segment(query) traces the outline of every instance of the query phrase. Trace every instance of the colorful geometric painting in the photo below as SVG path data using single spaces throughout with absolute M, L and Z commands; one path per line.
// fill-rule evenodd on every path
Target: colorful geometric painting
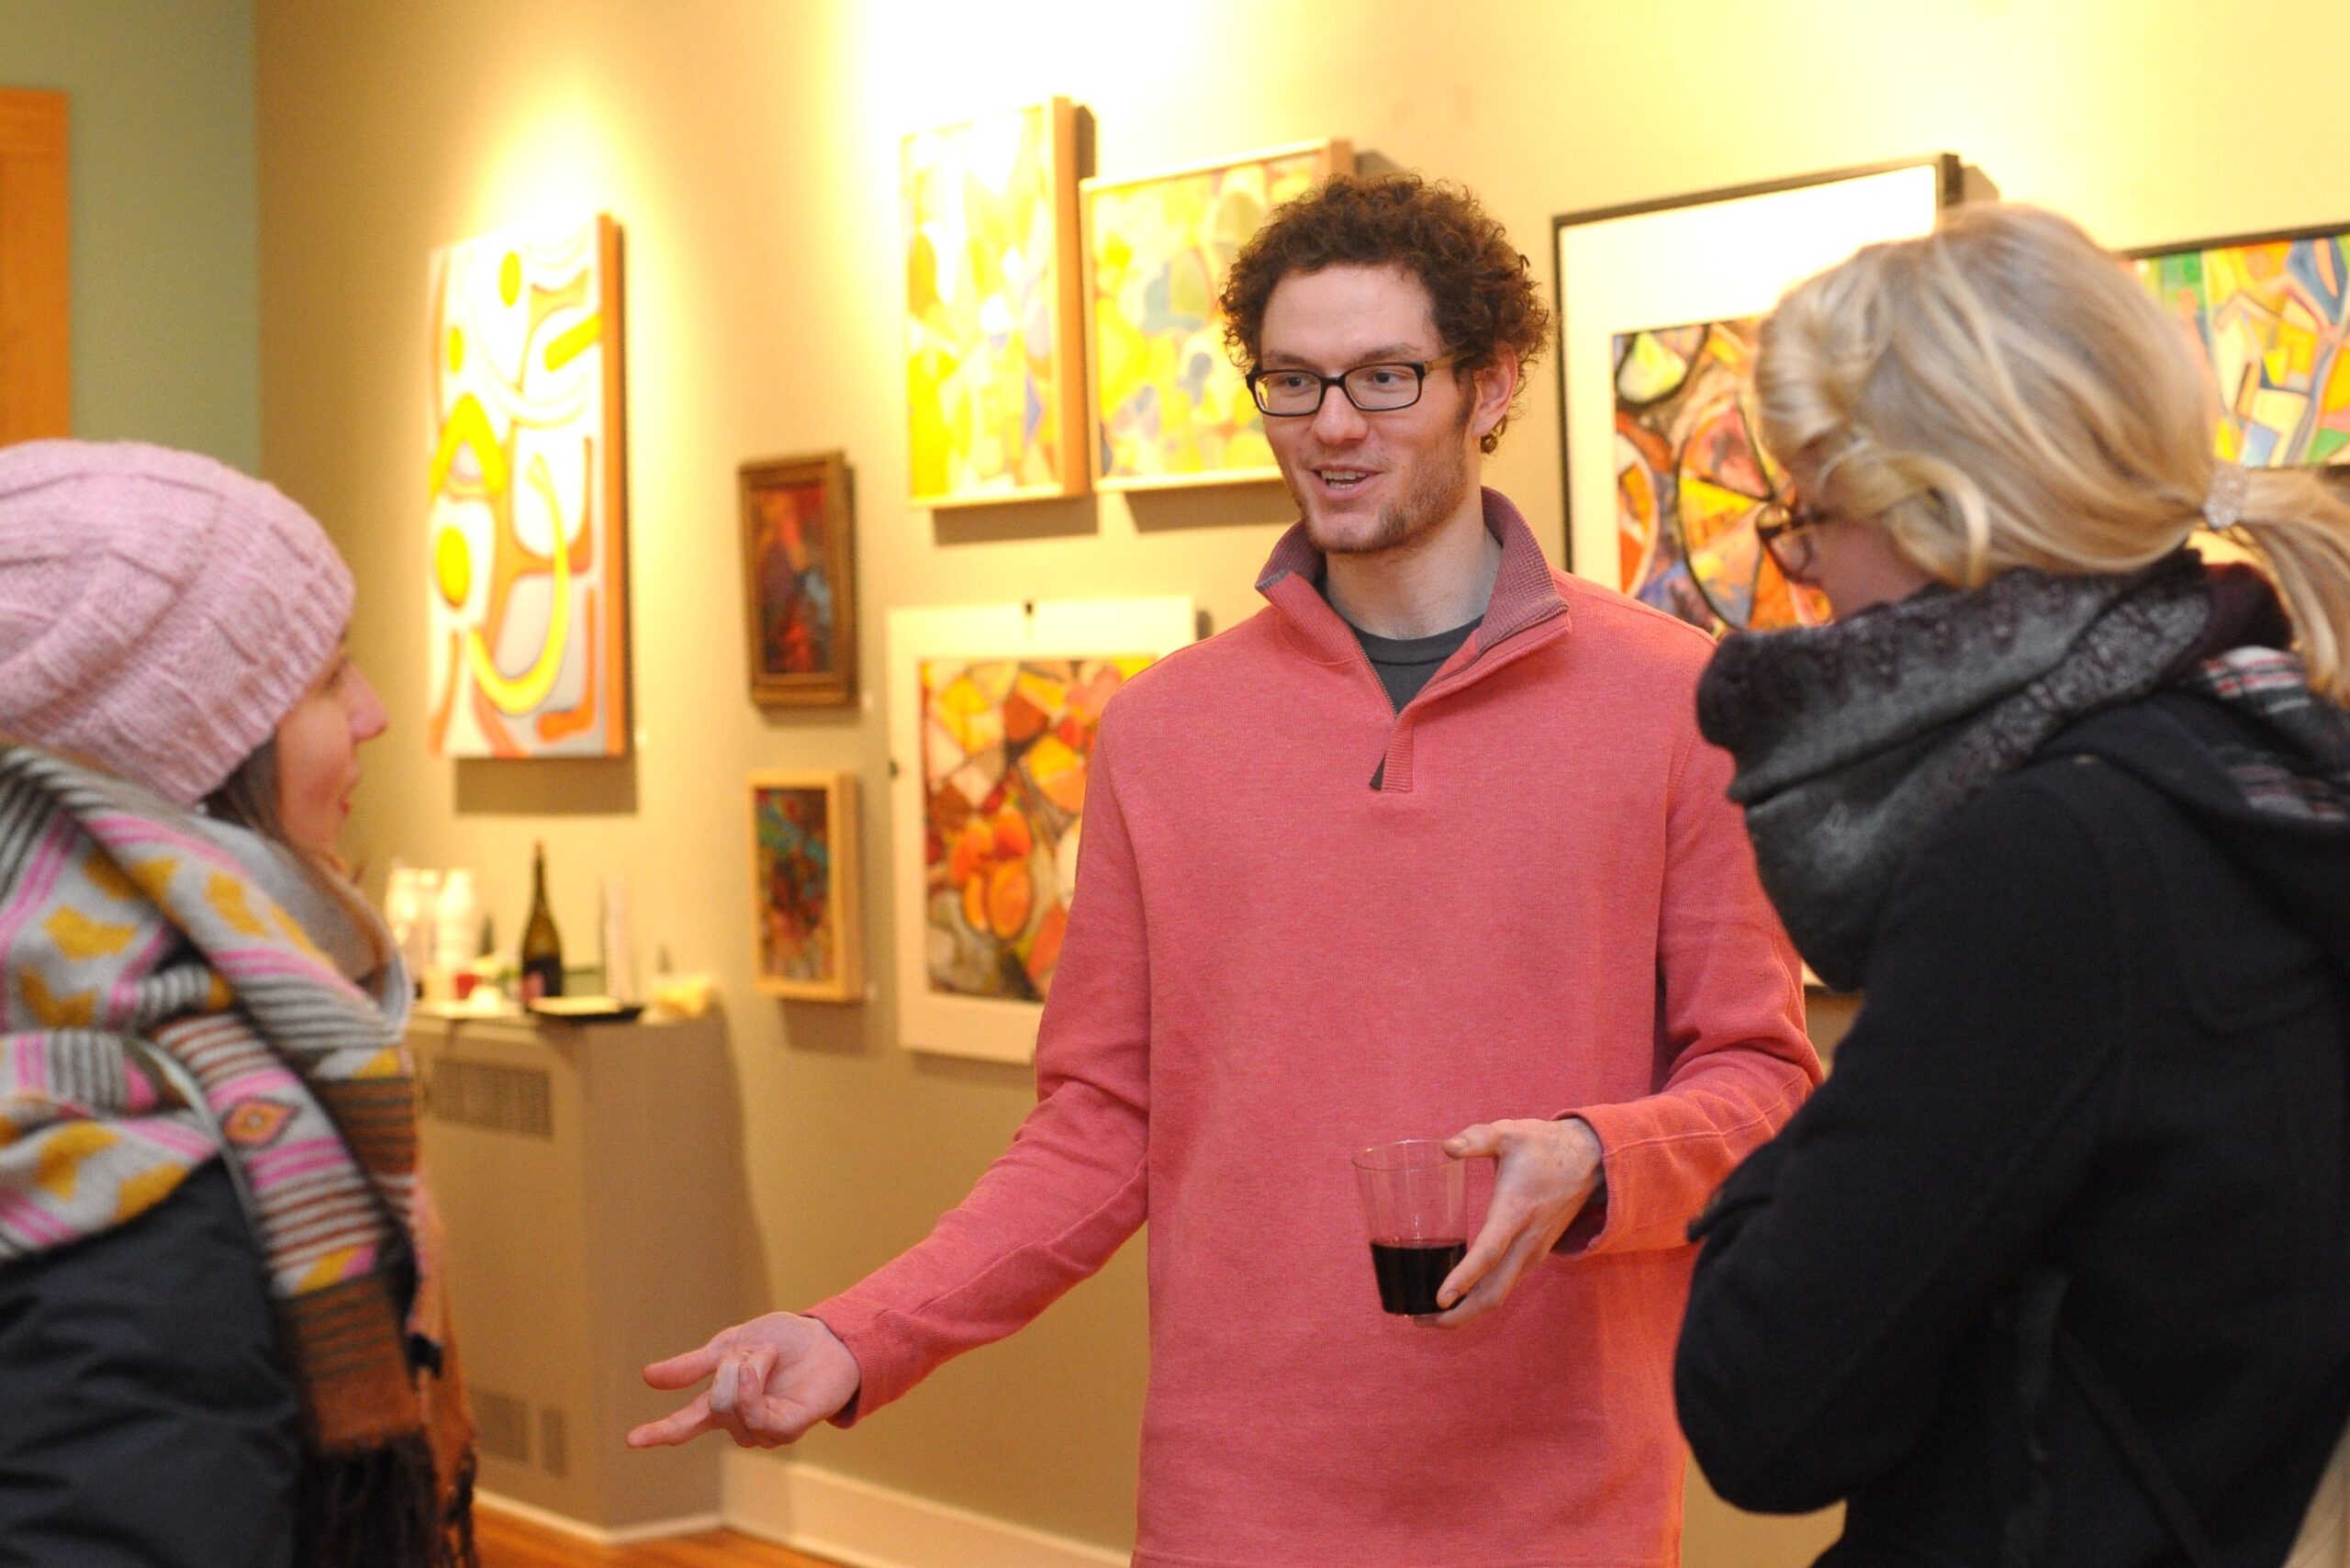
M 1002 1061 L 1029 1061 L 1071 918 L 1083 824 L 1103 709 L 1138 671 L 1194 640 L 1197 623 L 1190 599 L 1168 596 L 1096 600 L 1039 600 L 890 610 L 886 633 L 892 786 L 891 840 L 898 1026 L 909 1048 Z
M 912 503 L 933 506 L 1082 494 L 1089 477 L 1084 456 L 1076 227 L 1075 110 L 1066 99 L 906 137 L 901 151 L 907 303 L 907 366 Z
M 433 442 L 429 470 L 429 741 L 435 755 L 465 758 L 624 755 L 629 745 L 626 656 L 626 564 L 619 228 L 602 216 L 559 234 L 498 234 L 453 245 L 433 255 L 431 305 Z
M 1259 411 L 1224 342 L 1225 320 L 1215 303 L 1233 258 L 1273 207 L 1354 164 L 1346 141 L 1327 141 L 1286 148 L 1212 165 L 1116 182 L 1091 179 L 1083 183 L 1093 357 L 1093 441 L 1097 485 L 1112 490 L 1279 477 Z
M 1618 566 L 1623 591 L 1717 633 L 1729 627 L 1762 630 L 1822 623 L 1830 617 L 1826 599 L 1817 590 L 1787 581 L 1761 545 L 1753 528 L 1762 509 L 1785 490 L 1785 477 L 1761 445 L 1753 409 L 1751 377 L 1759 318 L 1620 333 L 1614 339 Z
M 846 774 L 761 774 L 751 778 L 755 915 L 756 930 L 756 984 L 766 993 L 810 999 L 845 1001 L 860 999 L 862 984 L 856 908 L 855 778 Z
M 932 990 L 950 994 L 1041 1002 L 1048 995 L 1074 887 L 1089 763 L 1103 705 L 1127 678 L 1154 661 L 1150 655 L 1057 659 L 924 660 L 920 666 L 923 785 L 928 804 L 925 846 L 928 942 L 923 958 Z
M 2131 264 L 2143 284 L 2190 330 L 2213 373 L 2223 413 L 2214 442 L 2217 456 L 2255 467 L 2350 464 L 2350 356 L 2342 352 L 2350 319 L 2350 274 L 2344 231 L 2247 241 L 2227 241 L 2137 255 Z
M 747 635 L 752 698 L 763 705 L 852 705 L 856 700 L 856 599 L 848 474 L 845 454 L 836 452 L 744 465 L 740 476 Z

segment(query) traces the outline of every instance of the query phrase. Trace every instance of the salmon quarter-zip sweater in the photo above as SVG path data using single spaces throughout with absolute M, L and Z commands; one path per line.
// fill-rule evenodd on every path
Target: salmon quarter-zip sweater
M 1504 553 L 1481 628 L 1399 713 L 1318 585 L 1323 562 L 1298 526 L 1280 543 L 1260 582 L 1264 611 L 1140 673 L 1108 705 L 1091 765 L 1072 920 L 1039 1035 L 1036 1103 L 1010 1148 L 923 1242 L 814 1311 L 861 1366 L 858 1417 L 887 1405 L 945 1359 L 1012 1332 L 1093 1271 L 1147 1218 L 1151 1360 L 1142 1450 L 1136 1568 L 1649 1568 L 1676 1562 L 1684 1449 L 1672 1414 L 1672 1358 L 1693 1257 L 1684 1228 L 1721 1178 L 1787 1118 L 1819 1074 L 1801 1025 L 1800 969 L 1759 888 L 1724 756 L 1696 734 L 1693 691 L 1712 644 L 1693 627 L 1550 568 L 1516 509 L 1487 490 L 1484 518 Z M 1604 1148 L 1606 1199 L 1494 1313 L 1452 1332 L 1382 1313 L 1348 1158 L 1374 1141 L 1449 1135 L 1483 1119 L 1571 1114 L 1585 1119 Z

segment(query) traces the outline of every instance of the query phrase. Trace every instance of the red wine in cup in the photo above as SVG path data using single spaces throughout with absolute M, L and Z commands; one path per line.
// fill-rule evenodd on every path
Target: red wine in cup
M 1438 1313 L 1438 1292 L 1443 1282 L 1466 1255 L 1467 1241 L 1413 1239 L 1372 1240 L 1371 1249 L 1383 1310 L 1390 1314 L 1420 1316 Z

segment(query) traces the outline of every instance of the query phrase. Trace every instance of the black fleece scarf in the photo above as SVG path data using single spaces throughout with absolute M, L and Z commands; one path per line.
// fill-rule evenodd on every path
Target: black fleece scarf
M 2010 570 L 1973 592 L 1935 588 L 1831 625 L 1726 638 L 1698 688 L 1698 721 L 1705 736 L 1730 752 L 1738 767 L 1729 797 L 1744 807 L 1762 882 L 1800 952 L 1823 980 L 1841 991 L 1858 988 L 1885 902 L 1909 857 L 1962 806 L 2081 716 L 2154 691 L 2198 645 L 2211 620 L 2212 602 L 2199 557 L 2185 550 L 2134 574 L 2061 577 L 2029 569 Z

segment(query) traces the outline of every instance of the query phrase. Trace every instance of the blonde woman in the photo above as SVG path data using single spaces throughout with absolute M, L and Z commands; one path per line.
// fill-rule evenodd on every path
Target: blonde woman
M 1792 502 L 1762 529 L 1783 567 L 1826 590 L 1834 624 L 1726 641 L 1700 689 L 1701 726 L 1729 752 L 1766 888 L 1813 968 L 1866 999 L 1823 1090 L 1726 1183 L 1695 1231 L 1704 1243 L 1676 1366 L 1679 1413 L 1703 1469 L 1731 1502 L 1774 1512 L 1850 1504 L 1832 1564 L 2273 1565 L 2282 1561 L 2350 1414 L 2350 1164 L 2345 1163 L 2345 1021 L 2350 1006 L 2350 513 L 2308 475 L 2214 462 L 2210 392 L 2188 339 L 2112 258 L 2061 217 L 2010 206 L 1960 209 L 1931 238 L 1871 248 L 1791 292 L 1764 326 L 1757 377 L 1765 442 L 1792 476 Z M 2266 567 L 2208 567 L 2188 542 L 2199 528 L 2223 530 Z

